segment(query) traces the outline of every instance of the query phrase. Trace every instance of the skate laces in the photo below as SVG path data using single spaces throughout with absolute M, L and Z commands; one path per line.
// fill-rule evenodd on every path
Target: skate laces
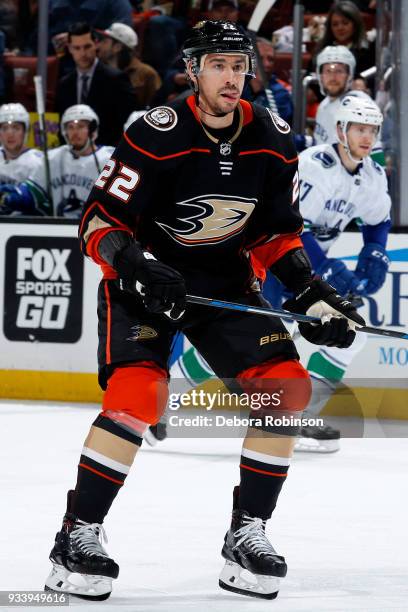
M 78 519 L 70 535 L 71 538 L 81 551 L 91 556 L 101 556 L 108 557 L 107 553 L 103 547 L 101 541 L 107 543 L 108 541 L 105 530 L 101 524 L 95 523 L 86 523 Z
M 245 524 L 240 528 L 234 532 L 234 537 L 240 538 L 233 548 L 233 550 L 239 547 L 244 542 L 254 552 L 260 555 L 272 554 L 276 554 L 276 552 L 267 538 L 264 529 L 266 522 L 260 518 L 256 517 L 244 516 L 242 520 Z

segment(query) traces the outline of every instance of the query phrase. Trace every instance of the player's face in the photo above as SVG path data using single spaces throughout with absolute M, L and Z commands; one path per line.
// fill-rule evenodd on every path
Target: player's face
M 274 56 L 274 48 L 270 45 L 263 43 L 259 43 L 258 46 L 259 53 L 261 58 L 264 71 L 267 78 L 271 78 L 272 74 L 273 74 L 275 57 Z
M 377 138 L 378 132 L 378 126 L 360 124 L 356 123 L 351 123 L 348 128 L 347 132 L 348 146 L 349 146 L 351 155 L 355 158 L 360 159 L 367 157 L 371 152 Z
M 69 50 L 78 69 L 84 71 L 90 70 L 96 58 L 96 47 L 95 42 L 92 40 L 91 33 L 81 35 L 75 35 L 71 37 L 71 41 L 69 45 Z
M 337 63 L 331 64 L 323 64 L 321 71 L 321 79 L 323 88 L 327 95 L 334 97 L 341 95 L 346 89 L 348 77 L 348 68 L 345 64 Z
M 200 103 L 203 108 L 214 114 L 223 113 L 230 113 L 237 107 L 244 85 L 248 59 L 246 55 L 209 54 L 205 59 L 204 66 L 198 77 L 199 81 Z
M 87 143 L 89 136 L 89 122 L 85 120 L 81 120 L 77 121 L 70 121 L 65 125 L 65 129 L 69 145 L 75 150 L 80 150 L 84 148 Z
M 345 45 L 352 41 L 354 30 L 354 25 L 352 20 L 345 17 L 345 16 L 337 14 L 333 14 L 331 21 L 331 28 L 333 36 L 336 42 L 341 45 Z
M 8 123 L 2 123 L 0 126 L 0 140 L 2 145 L 6 151 L 13 155 L 17 155 L 22 149 L 24 145 L 25 130 L 25 126 L 21 123 L 13 122 Z

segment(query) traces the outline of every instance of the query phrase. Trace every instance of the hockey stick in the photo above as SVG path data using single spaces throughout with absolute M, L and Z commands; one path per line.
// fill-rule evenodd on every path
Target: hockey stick
M 277 0 L 258 0 L 247 27 L 247 30 L 252 40 L 257 61 L 259 74 L 261 78 L 263 88 L 268 102 L 268 106 L 271 111 L 278 114 L 278 110 L 274 96 L 270 88 L 263 66 L 262 61 L 257 44 L 257 33 L 264 19 L 269 11 L 273 6 Z
M 44 95 L 42 81 L 42 77 L 37 74 L 34 78 L 36 101 L 36 107 L 39 118 L 41 144 L 44 156 L 45 175 L 46 183 L 46 189 L 51 207 L 51 217 L 53 214 L 53 202 L 51 182 L 50 168 L 48 154 L 47 135 L 46 131 L 45 112 Z
M 291 312 L 278 309 L 258 307 L 237 303 L 189 295 L 186 298 L 188 303 L 226 309 L 263 315 L 273 317 L 277 317 L 283 320 L 290 321 L 295 321 L 311 323 L 321 323 L 320 318 Z M 377 335 L 391 337 L 401 339 L 408 339 L 408 333 L 391 330 L 379 329 L 375 327 L 364 326 L 362 327 L 357 327 L 356 331 Z

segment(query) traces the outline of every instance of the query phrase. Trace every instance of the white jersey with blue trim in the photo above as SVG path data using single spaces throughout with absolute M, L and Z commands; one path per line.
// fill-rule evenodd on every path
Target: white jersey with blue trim
M 13 159 L 7 160 L 4 148 L 0 146 L 0 184 L 17 184 L 27 179 L 32 172 L 36 171 L 39 167 L 43 165 L 43 155 L 41 151 L 34 149 L 24 149 L 19 156 Z
M 49 161 L 54 215 L 76 218 L 81 214 L 83 204 L 87 199 L 95 181 L 98 177 L 106 162 L 112 155 L 114 148 L 109 146 L 99 147 L 95 152 L 99 168 L 98 168 L 93 154 L 77 157 L 73 155 L 68 145 L 64 145 L 49 151 Z M 44 193 L 47 189 L 45 170 L 42 165 L 32 173 L 29 178 L 34 187 L 40 188 Z
M 312 147 L 303 151 L 299 156 L 300 196 L 300 211 L 304 219 L 305 231 L 311 228 L 320 247 L 326 253 L 338 236 L 352 220 L 358 218 L 366 225 L 376 225 L 389 219 L 391 204 L 385 172 L 381 166 L 369 157 L 362 162 L 354 173 L 350 173 L 342 163 L 335 146 L 326 144 Z
M 372 98 L 364 92 L 357 90 L 353 90 L 347 92 L 340 96 L 334 99 L 327 95 L 320 104 L 317 111 L 316 118 L 316 124 L 314 132 L 315 144 L 332 144 L 338 142 L 338 140 L 336 125 L 336 117 L 343 99 L 347 95 L 351 95 L 372 101 Z M 380 137 L 379 137 L 373 148 L 373 154 L 382 151 L 382 145 Z

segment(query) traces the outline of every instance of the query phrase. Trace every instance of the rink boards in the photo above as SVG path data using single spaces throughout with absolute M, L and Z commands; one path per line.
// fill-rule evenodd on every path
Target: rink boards
M 0 223 L 0 253 L 3 269 L 0 291 L 1 342 L 0 363 L 0 396 L 7 398 L 42 399 L 65 401 L 98 402 L 101 396 L 96 377 L 97 321 L 96 312 L 96 297 L 100 274 L 99 268 L 91 262 L 83 259 L 79 251 L 76 224 L 66 221 L 55 223 L 42 220 L 22 223 L 9 219 Z M 407 384 L 408 360 L 408 342 L 379 336 L 370 336 L 365 347 L 352 363 L 347 374 L 351 386 L 364 405 L 369 417 L 379 413 L 385 418 L 407 418 L 408 393 Z M 391 262 L 385 285 L 376 295 L 364 300 L 364 305 L 360 311 L 369 325 L 402 331 L 408 327 L 408 234 L 391 234 L 388 245 Z M 350 268 L 354 269 L 362 241 L 359 233 L 346 233 L 341 236 L 331 251 L 331 255 L 343 258 Z M 312 351 L 313 346 L 300 340 L 297 347 L 305 364 Z

